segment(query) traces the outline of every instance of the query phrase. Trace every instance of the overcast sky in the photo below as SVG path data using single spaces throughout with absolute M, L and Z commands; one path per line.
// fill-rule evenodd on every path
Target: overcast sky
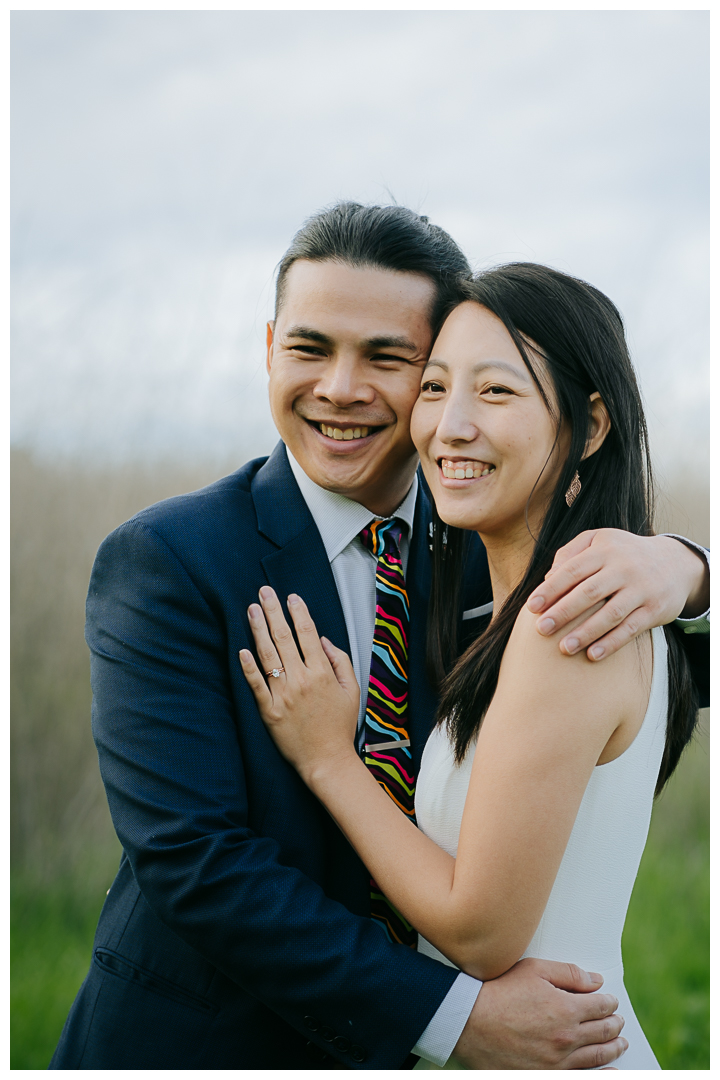
M 665 472 L 691 468 L 696 479 L 707 474 L 708 256 L 708 12 L 190 12 L 14 12 L 12 16 L 13 440 L 49 455 L 79 455 L 88 460 L 177 456 L 241 460 L 270 450 L 276 438 L 267 407 L 263 341 L 265 321 L 271 314 L 273 268 L 306 216 L 339 198 L 407 204 L 448 229 L 478 267 L 518 258 L 545 262 L 585 278 L 608 293 L 623 312 L 647 404 L 655 454 Z

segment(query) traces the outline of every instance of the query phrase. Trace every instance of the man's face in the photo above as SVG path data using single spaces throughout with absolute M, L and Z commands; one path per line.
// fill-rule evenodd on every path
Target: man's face
M 306 474 L 318 485 L 353 499 L 379 515 L 392 514 L 409 489 L 418 459 L 410 436 L 410 416 L 418 394 L 422 371 L 433 341 L 429 316 L 435 296 L 435 284 L 424 275 L 353 266 L 340 262 L 299 260 L 290 267 L 285 284 L 285 297 L 274 325 L 268 323 L 268 352 L 269 392 L 272 415 L 281 437 Z

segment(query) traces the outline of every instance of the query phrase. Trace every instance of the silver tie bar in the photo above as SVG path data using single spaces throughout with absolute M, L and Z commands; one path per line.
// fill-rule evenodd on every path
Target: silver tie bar
M 376 744 L 365 744 L 365 752 L 373 752 L 388 749 L 410 747 L 410 740 L 406 739 L 407 740 L 392 740 L 387 742 Z

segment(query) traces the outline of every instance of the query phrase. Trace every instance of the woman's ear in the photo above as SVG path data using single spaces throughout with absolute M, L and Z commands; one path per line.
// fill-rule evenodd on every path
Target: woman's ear
M 589 398 L 590 418 L 590 434 L 582 458 L 584 460 L 596 452 L 604 441 L 611 427 L 611 423 L 607 408 L 598 391 L 591 393 Z

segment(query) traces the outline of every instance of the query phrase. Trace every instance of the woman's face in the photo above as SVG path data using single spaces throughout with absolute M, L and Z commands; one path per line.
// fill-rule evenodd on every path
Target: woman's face
M 422 378 L 421 393 L 413 412 L 411 432 L 441 518 L 449 524 L 489 536 L 518 533 L 527 538 L 526 507 L 530 528 L 536 535 L 555 485 L 570 441 L 564 431 L 556 443 L 556 424 L 511 337 L 501 320 L 476 302 L 464 302 L 449 315 L 435 343 Z M 554 396 L 539 356 L 535 367 L 554 406 Z

